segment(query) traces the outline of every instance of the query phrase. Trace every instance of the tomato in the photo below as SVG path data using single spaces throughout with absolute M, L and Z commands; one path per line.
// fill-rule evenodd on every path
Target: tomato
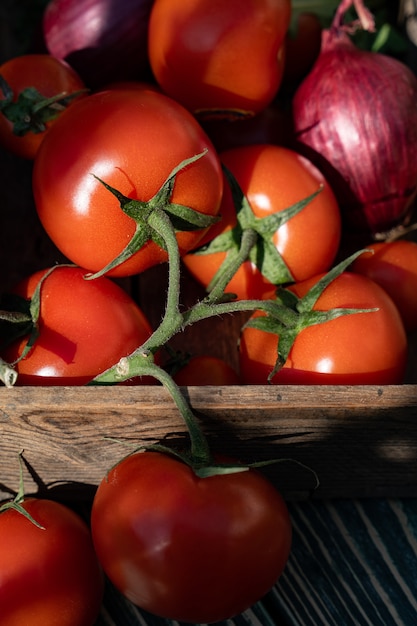
M 67 63 L 47 54 L 28 54 L 9 59 L 0 66 L 0 75 L 6 82 L 13 93 L 11 102 L 16 103 L 17 99 L 22 97 L 22 92 L 28 88 L 35 88 L 43 99 L 55 97 L 62 93 L 66 97 L 85 89 L 85 84 L 76 72 Z M 25 117 L 31 114 L 31 123 L 28 130 L 21 135 L 14 134 L 14 123 L 6 117 L 5 103 L 7 99 L 3 87 L 0 91 L 0 108 L 4 109 L 0 112 L 0 144 L 8 150 L 25 159 L 33 160 L 46 133 L 56 121 L 64 107 L 63 103 L 41 110 L 48 115 L 43 117 L 33 114 L 31 109 L 25 109 Z M 76 99 L 69 99 L 65 107 L 71 105 Z M 80 93 L 77 98 L 83 97 Z M 27 123 L 25 118 L 25 128 Z
M 390 295 L 400 312 L 406 331 L 411 332 L 417 330 L 417 243 L 409 240 L 397 240 L 397 241 L 373 243 L 367 246 L 373 253 L 365 253 L 358 257 L 351 267 L 352 271 L 368 276 L 382 287 Z
M 189 165 L 177 175 L 171 201 L 191 208 L 201 214 L 215 216 L 219 210 L 223 183 L 218 155 L 209 139 L 193 116 L 178 103 L 153 89 L 137 88 L 117 88 L 96 93 L 76 103 L 60 118 L 43 143 L 34 163 L 33 186 L 36 209 L 47 234 L 66 257 L 76 264 L 93 271 L 101 270 L 121 252 L 132 238 L 136 227 L 134 219 L 121 210 L 120 201 L 93 176 L 97 176 L 129 199 L 147 201 L 153 197 L 174 169 L 183 161 L 207 151 L 200 159 Z M 113 276 L 123 276 L 135 274 L 167 259 L 167 253 L 158 245 L 149 241 L 142 249 L 109 273 Z M 181 253 L 198 244 L 206 229 L 182 230 L 176 233 Z
M 220 157 L 225 166 L 232 172 L 249 203 L 253 213 L 259 219 L 281 211 L 314 193 L 323 185 L 323 189 L 306 207 L 274 231 L 272 241 L 282 258 L 294 281 L 301 281 L 328 269 L 336 256 L 341 235 L 341 221 L 339 208 L 334 195 L 321 173 L 305 158 L 291 149 L 269 144 L 257 144 L 234 148 L 221 152 Z M 274 290 L 269 279 L 259 270 L 253 260 L 249 259 L 238 269 L 225 290 L 236 294 L 240 298 L 262 298 L 270 295 Z M 226 251 L 213 251 L 209 249 L 186 254 L 183 260 L 186 267 L 199 282 L 207 287 L 226 257 Z M 236 212 L 229 187 L 225 187 L 221 208 L 222 221 L 211 229 L 205 239 L 210 240 L 236 226 Z M 263 257 L 261 244 L 257 244 L 258 256 Z M 234 240 L 231 244 L 232 251 L 237 244 Z
M 284 367 L 271 379 L 274 384 L 340 384 L 344 385 L 359 384 L 399 384 L 403 382 L 407 357 L 407 341 L 404 327 L 397 309 L 392 300 L 381 287 L 367 277 L 345 271 L 328 285 L 316 302 L 314 309 L 326 311 L 336 307 L 346 308 L 379 309 L 372 312 L 355 313 L 303 329 L 296 338 Z M 248 384 L 265 384 L 277 358 L 278 336 L 248 327 L 243 329 L 240 342 L 240 362 L 242 379 Z M 315 277 L 289 287 L 297 296 L 302 297 L 319 278 Z
M 261 111 L 273 100 L 281 83 L 284 65 L 283 45 L 290 20 L 291 4 L 289 0 L 237 0 L 185 0 L 175 3 L 170 0 L 156 0 L 151 11 L 148 35 L 149 59 L 154 76 L 165 92 L 198 115 L 250 116 Z
M 189 386 L 212 385 L 216 386 L 229 385 L 239 385 L 239 377 L 236 371 L 227 362 L 220 358 L 212 355 L 201 354 L 192 356 L 173 376 L 176 383 L 182 386 Z
M 93 626 L 99 614 L 104 589 L 102 572 L 94 550 L 88 525 L 72 509 L 52 500 L 27 498 L 21 505 L 43 529 L 38 527 L 21 513 L 13 509 L 7 509 L 0 514 L 0 548 L 1 552 L 0 577 L 1 626 L 89 626 Z
M 42 283 L 38 339 L 28 355 L 18 362 L 15 367 L 18 374 L 17 384 L 28 385 L 82 385 L 135 350 L 151 335 L 151 328 L 145 316 L 128 294 L 111 280 L 105 277 L 89 281 L 84 279 L 87 270 L 77 267 L 60 266 L 54 269 Z M 43 270 L 33 274 L 16 287 L 15 292 L 25 298 L 31 298 L 40 279 L 47 271 Z M 14 362 L 21 354 L 28 339 L 24 338 L 15 342 L 3 351 L 2 356 L 9 363 Z
M 255 470 L 199 478 L 189 466 L 170 456 L 150 451 L 128 456 L 112 469 L 99 486 L 92 505 L 91 526 L 96 552 L 105 572 L 116 587 L 135 604 L 159 616 L 195 623 L 209 623 L 228 618 L 241 612 L 263 596 L 277 580 L 285 566 L 289 554 L 291 541 L 291 524 L 284 500 L 271 484 Z
M 273 103 L 256 115 L 252 117 L 233 120 L 225 118 L 214 118 L 206 120 L 201 120 L 201 124 L 209 136 L 216 148 L 219 152 L 240 146 L 251 144 L 268 143 L 289 146 L 293 139 L 292 121 L 290 112 L 277 103 Z
M 320 52 L 321 47 L 322 25 L 319 16 L 313 13 L 301 11 L 298 15 L 294 16 L 294 28 L 290 27 L 286 37 L 285 56 L 284 81 L 291 84 L 296 84 L 302 80 L 311 69 Z

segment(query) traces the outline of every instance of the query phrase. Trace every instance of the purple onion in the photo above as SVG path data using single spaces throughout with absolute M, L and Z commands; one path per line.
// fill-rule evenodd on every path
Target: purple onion
M 91 88 L 96 88 L 115 81 L 147 78 L 150 73 L 147 52 L 147 33 L 149 17 L 154 0 L 51 0 L 44 11 L 43 20 L 43 34 L 47 50 L 54 56 L 67 61 Z
M 361 50 L 356 47 L 350 37 L 351 25 L 342 25 L 345 11 L 354 3 L 362 27 L 371 31 L 374 27 L 373 17 L 360 0 L 342 0 L 336 13 L 331 28 L 323 32 L 321 52 L 312 70 L 296 91 L 293 101 L 294 128 L 299 149 L 319 167 L 336 193 L 347 227 L 356 231 L 367 232 L 374 237 L 410 220 L 417 191 L 417 77 L 407 66 L 398 60 L 380 53 Z

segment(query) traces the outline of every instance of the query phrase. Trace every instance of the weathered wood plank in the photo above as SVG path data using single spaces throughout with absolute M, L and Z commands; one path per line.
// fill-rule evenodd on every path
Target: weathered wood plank
M 413 385 L 380 387 L 290 387 L 192 387 L 184 390 L 195 412 L 199 417 L 214 449 L 234 455 L 248 462 L 277 458 L 291 458 L 312 468 L 319 475 L 320 485 L 314 494 L 315 498 L 334 497 L 417 496 L 417 387 Z M 141 445 L 166 438 L 186 442 L 186 430 L 181 417 L 165 389 L 153 386 L 131 388 L 122 387 L 48 388 L 25 387 L 0 390 L 0 444 L 1 490 L 5 493 L 16 489 L 18 480 L 17 454 L 22 448 L 28 465 L 38 477 L 38 482 L 81 497 L 99 482 L 109 467 L 131 449 L 106 438 L 114 438 Z M 294 462 L 269 466 L 264 472 L 291 498 L 307 498 L 314 483 L 313 475 Z M 26 487 L 31 493 L 36 487 L 28 472 Z

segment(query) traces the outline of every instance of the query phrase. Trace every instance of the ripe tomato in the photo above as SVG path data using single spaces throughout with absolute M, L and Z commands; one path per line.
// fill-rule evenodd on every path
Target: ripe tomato
M 27 498 L 21 505 L 43 529 L 38 527 L 21 513 L 10 508 L 0 513 L 0 548 L 1 552 L 0 577 L 1 626 L 89 626 L 93 626 L 99 614 L 104 589 L 102 572 L 94 550 L 88 525 L 73 511 L 60 503 L 51 500 Z
M 150 451 L 129 456 L 112 469 L 99 486 L 92 505 L 91 528 L 96 552 L 105 572 L 116 587 L 135 604 L 159 616 L 195 623 L 209 623 L 228 618 L 241 612 L 263 596 L 277 580 L 285 566 L 289 554 L 291 541 L 291 524 L 284 500 L 271 484 L 256 470 L 199 478 L 189 466 L 168 455 Z
M 297 336 L 284 366 L 271 380 L 276 384 L 340 384 L 344 385 L 359 384 L 399 384 L 403 382 L 407 357 L 407 341 L 404 327 L 397 309 L 392 300 L 381 287 L 367 277 L 345 271 L 330 283 L 316 302 L 314 310 L 328 310 L 334 308 L 378 308 L 378 311 L 351 314 L 317 325 L 303 329 Z M 248 384 L 266 384 L 268 375 L 272 370 L 277 357 L 278 338 L 273 334 L 249 327 L 243 329 L 240 342 L 240 362 L 242 379 Z M 315 277 L 289 287 L 297 296 L 302 297 L 319 278 Z
M 82 385 L 135 350 L 150 336 L 151 328 L 143 313 L 125 291 L 108 278 L 104 277 L 89 281 L 83 279 L 86 272 L 83 268 L 62 266 L 54 269 L 42 283 L 39 322 L 39 335 L 32 350 L 14 366 L 18 374 L 17 384 L 28 385 Z M 42 269 L 17 285 L 15 292 L 30 300 L 40 279 L 47 271 Z M 2 356 L 6 362 L 12 363 L 22 354 L 27 338 L 15 342 L 3 351 Z
M 65 256 L 73 262 L 92 271 L 101 270 L 123 250 L 135 232 L 135 221 L 121 210 L 119 200 L 92 175 L 95 175 L 130 199 L 146 201 L 153 197 L 171 173 L 182 161 L 207 151 L 203 157 L 188 166 L 177 175 L 171 201 L 189 207 L 201 214 L 215 216 L 219 210 L 223 183 L 218 155 L 209 139 L 193 116 L 179 104 L 153 89 L 119 88 L 99 92 L 81 100 L 71 107 L 52 129 L 38 154 L 34 164 L 33 182 L 34 196 L 38 215 L 48 235 Z M 110 272 L 111 276 L 123 276 L 135 274 L 167 259 L 167 253 L 153 242 L 148 242 L 140 251 Z M 183 230 L 176 233 L 181 253 L 194 247 L 205 233 L 205 229 L 189 231 Z
M 318 14 L 301 11 L 298 15 L 294 16 L 294 29 L 291 25 L 286 37 L 285 56 L 284 81 L 293 85 L 301 81 L 311 69 L 320 52 L 322 33 L 323 28 Z
M 400 312 L 406 331 L 411 332 L 417 330 L 417 243 L 413 241 L 403 240 L 398 241 L 373 243 L 365 247 L 374 251 L 372 253 L 365 253 L 358 257 L 351 267 L 352 271 L 368 276 L 382 287 L 390 295 Z
M 230 149 L 220 153 L 221 160 L 235 177 L 255 216 L 261 218 L 280 212 L 317 191 L 322 184 L 323 190 L 303 209 L 275 231 L 272 240 L 295 281 L 300 281 L 327 270 L 331 265 L 337 253 L 341 231 L 341 219 L 338 205 L 332 191 L 322 175 L 308 160 L 288 148 L 269 144 L 257 144 Z M 259 270 L 253 260 L 248 259 L 237 271 L 227 287 L 227 291 L 234 293 L 240 298 L 261 298 L 271 295 L 274 290 L 270 282 Z M 190 273 L 201 283 L 207 287 L 226 257 L 226 251 L 212 252 L 208 249 L 187 254 L 183 260 Z M 213 226 L 205 238 L 205 242 L 235 227 L 237 221 L 230 188 L 225 187 L 221 208 L 222 222 Z M 259 244 L 259 256 L 263 256 Z M 234 239 L 232 246 L 238 245 Z
M 212 385 L 216 386 L 229 385 L 238 385 L 240 381 L 237 372 L 225 361 L 219 357 L 203 354 L 205 355 L 195 355 L 190 358 L 186 364 L 173 375 L 174 380 L 178 385 L 185 386 L 191 386 Z
M 165 92 L 198 115 L 225 115 L 250 116 L 263 110 L 276 95 L 282 79 L 284 64 L 283 46 L 290 19 L 291 4 L 289 0 L 237 0 L 185 0 L 175 3 L 170 0 L 156 0 L 151 11 L 148 35 L 149 59 L 155 78 Z
M 0 65 L 0 75 L 7 83 L 13 94 L 10 98 L 11 102 L 16 103 L 18 98 L 22 98 L 22 92 L 28 88 L 35 88 L 43 99 L 55 97 L 60 94 L 68 96 L 85 88 L 85 84 L 75 71 L 67 63 L 47 54 L 29 54 L 12 58 Z M 28 103 L 29 108 L 25 107 L 25 129 L 28 125 L 31 130 L 27 130 L 21 135 L 14 134 L 14 123 L 6 117 L 5 104 L 7 100 L 6 94 L 0 88 L 0 105 L 3 109 L 0 114 L 0 144 L 13 153 L 23 158 L 33 160 L 47 130 L 54 124 L 57 118 L 64 109 L 64 105 L 56 104 L 47 108 L 43 107 L 38 113 L 34 114 L 32 107 L 32 99 Z M 68 106 L 74 102 L 76 98 L 68 100 Z M 31 117 L 30 123 L 26 120 L 27 116 Z M 81 93 L 77 98 L 83 97 Z

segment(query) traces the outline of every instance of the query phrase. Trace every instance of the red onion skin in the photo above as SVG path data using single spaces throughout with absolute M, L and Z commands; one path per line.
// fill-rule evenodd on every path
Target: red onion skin
M 375 237 L 408 220 L 413 209 L 413 203 L 417 193 L 417 78 L 409 68 L 395 59 L 379 53 L 359 50 L 344 31 L 335 29 L 323 32 L 321 52 L 312 70 L 298 88 L 293 99 L 293 120 L 298 149 L 321 169 L 336 193 L 347 228 L 366 232 Z
M 147 53 L 147 32 L 149 16 L 154 0 L 51 0 L 44 11 L 42 27 L 45 44 L 50 54 L 66 61 L 75 69 L 89 87 L 95 89 L 117 80 L 148 79 L 150 72 Z

